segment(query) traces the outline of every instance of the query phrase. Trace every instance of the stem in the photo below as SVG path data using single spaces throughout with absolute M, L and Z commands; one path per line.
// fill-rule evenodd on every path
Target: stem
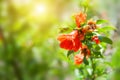
M 96 76 L 95 75 L 95 63 L 93 62 L 93 58 L 91 58 L 92 66 L 93 71 L 92 72 L 92 79 L 90 80 L 95 80 Z

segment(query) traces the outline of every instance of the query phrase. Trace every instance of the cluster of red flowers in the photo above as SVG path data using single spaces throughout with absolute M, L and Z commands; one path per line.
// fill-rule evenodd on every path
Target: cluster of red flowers
M 90 52 L 92 52 L 88 49 L 87 45 L 86 45 L 83 43 L 81 42 L 85 40 L 85 37 L 86 33 L 89 33 L 94 31 L 97 27 L 96 22 L 92 21 L 93 20 L 86 21 L 86 16 L 87 15 L 81 12 L 79 14 L 75 15 L 75 19 L 77 27 L 77 29 L 73 30 L 71 33 L 67 34 L 62 34 L 58 36 L 58 40 L 60 41 L 60 47 L 66 49 L 66 50 L 70 50 L 76 52 L 79 50 L 80 50 L 80 53 L 75 55 L 74 58 L 75 64 L 79 65 L 80 64 L 83 62 L 84 57 L 86 57 L 86 59 L 90 56 Z M 99 38 L 97 37 L 99 36 L 93 36 L 91 40 L 95 42 L 97 44 L 101 43 L 100 42 Z M 86 23 L 84 22 L 87 22 L 87 25 L 86 26 L 82 26 L 82 24 Z

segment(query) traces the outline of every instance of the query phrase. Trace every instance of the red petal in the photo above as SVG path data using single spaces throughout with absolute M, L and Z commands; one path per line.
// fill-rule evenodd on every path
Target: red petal
M 93 36 L 92 40 L 96 42 L 96 44 L 99 44 L 100 42 L 99 38 L 97 37 L 99 36 Z
M 82 43 L 81 43 L 79 38 L 79 34 L 78 30 L 75 30 L 73 31 L 69 34 L 67 34 L 59 35 L 57 39 L 61 42 L 60 45 L 60 47 L 65 49 L 70 50 L 78 51 L 79 49 L 82 45 Z
M 65 40 L 60 43 L 60 47 L 68 50 L 72 50 L 73 46 L 73 44 L 71 40 L 66 40 L 68 39 Z
M 86 18 L 86 14 L 85 14 L 81 12 L 75 16 L 75 18 L 76 24 L 78 28 L 80 27 L 81 23 L 85 22 Z
M 83 61 L 84 56 L 81 54 L 76 54 L 74 57 L 75 64 L 78 65 L 82 63 Z
M 71 32 L 70 35 L 72 35 L 72 39 L 75 39 L 79 34 L 78 30 L 75 30 Z
M 74 41 L 74 45 L 73 49 L 75 52 L 79 50 L 80 47 L 82 47 L 82 43 L 80 42 L 79 38 L 76 38 Z
M 79 29 L 80 26 L 79 15 L 76 15 L 76 24 Z
M 65 34 L 61 35 L 59 35 L 57 39 L 57 40 L 62 41 L 64 41 L 66 39 L 71 39 L 71 35 Z
M 98 38 L 96 41 L 96 44 L 99 44 L 100 42 L 100 40 Z

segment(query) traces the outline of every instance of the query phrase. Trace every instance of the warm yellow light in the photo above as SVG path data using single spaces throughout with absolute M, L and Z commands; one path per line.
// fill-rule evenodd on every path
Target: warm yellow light
M 19 6 L 26 5 L 30 3 L 32 1 L 30 0 L 11 0 L 14 5 Z
M 34 16 L 37 16 L 45 14 L 47 10 L 46 11 L 46 6 L 43 4 L 38 4 L 34 6 L 32 13 Z

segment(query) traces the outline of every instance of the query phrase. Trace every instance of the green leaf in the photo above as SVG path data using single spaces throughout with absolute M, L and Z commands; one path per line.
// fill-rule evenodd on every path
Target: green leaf
M 95 51 L 96 49 L 97 51 L 101 49 L 102 48 L 98 45 L 96 45 L 95 47 Z
M 101 52 L 95 51 L 97 52 L 94 52 L 95 55 L 100 58 L 103 58 L 103 54 L 102 56 Z
M 84 64 L 88 65 L 89 63 L 85 56 L 84 55 L 84 59 L 83 60 Z
M 113 67 L 113 64 L 110 62 L 105 61 L 104 63 L 109 66 L 112 67 Z
M 103 33 L 107 36 L 111 35 L 110 34 L 110 31 L 115 30 L 117 29 L 113 26 L 103 26 L 105 27 L 101 27 L 97 29 L 98 31 L 98 33 Z
M 67 57 L 68 57 L 75 52 L 73 50 L 69 50 L 67 53 Z
M 86 24 L 87 23 L 84 23 L 80 25 L 82 26 L 80 27 L 84 27 Z
M 87 45 L 90 50 L 94 44 L 93 42 L 89 41 L 87 41 L 86 45 Z
M 76 23 L 73 21 L 75 20 L 72 21 L 68 23 L 67 22 L 67 26 L 69 26 L 69 28 L 74 29 L 76 28 Z
M 100 51 L 96 50 L 97 49 L 92 49 L 93 53 L 94 54 L 96 58 L 103 58 L 103 56 Z
M 81 2 L 81 6 L 86 7 L 84 8 L 88 7 L 89 1 L 90 0 L 81 0 L 80 4 Z
M 98 36 L 99 40 L 102 42 L 109 43 L 107 44 L 112 44 L 113 43 L 111 39 L 107 37 L 103 36 Z
M 60 33 L 64 33 L 71 32 L 73 30 L 67 27 L 65 28 L 58 28 L 60 29 Z
M 95 34 L 93 33 L 90 32 L 86 33 L 87 38 L 89 36 L 93 36 Z
M 97 29 L 99 30 L 97 31 L 104 32 L 112 30 L 116 30 L 116 28 L 112 26 L 105 26 Z
M 113 30 L 117 29 L 113 26 L 105 26 L 103 27 L 102 28 L 102 29 L 107 30 Z
M 96 24 L 101 24 L 109 22 L 106 20 L 97 20 Z

